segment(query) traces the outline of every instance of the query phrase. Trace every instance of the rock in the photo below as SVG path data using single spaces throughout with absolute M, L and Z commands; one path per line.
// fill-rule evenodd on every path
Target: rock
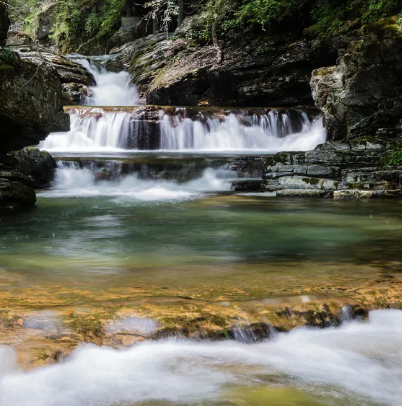
M 51 0 L 49 3 L 49 1 L 44 4 L 37 17 L 38 24 L 37 25 L 37 29 L 35 33 L 36 38 L 41 41 L 49 39 L 49 35 L 50 35 L 55 25 L 56 21 L 56 1 Z
M 7 11 L 5 2 L 0 2 L 0 46 L 4 46 L 6 42 L 8 29 L 9 29 L 10 22 Z
M 117 58 L 109 59 L 108 59 L 104 65 L 104 66 L 108 71 L 118 73 L 123 71 L 127 69 L 126 68 L 123 61 L 118 57 Z
M 36 200 L 36 196 L 33 188 L 19 182 L 9 181 L 7 178 L 3 179 L 0 173 L 0 209 L 9 208 L 9 209 L 24 208 L 30 207 L 35 205 Z
M 124 61 L 130 65 L 129 70 L 133 76 L 133 81 L 139 88 L 143 100 L 149 104 L 172 105 L 195 105 L 202 104 L 231 106 L 277 106 L 312 105 L 312 100 L 309 82 L 312 70 L 321 66 L 324 61 L 335 63 L 338 54 L 330 43 L 317 40 L 307 41 L 295 34 L 257 36 L 251 32 L 244 32 L 240 35 L 229 33 L 223 47 L 224 60 L 218 63 L 216 49 L 211 45 L 198 45 L 186 38 L 184 32 L 178 31 L 170 39 L 163 34 L 151 35 L 126 44 L 124 48 L 111 50 L 114 52 L 121 52 Z
M 375 135 L 379 129 L 394 129 L 402 116 L 402 104 L 399 100 L 402 90 L 402 29 L 396 22 L 397 17 L 391 17 L 370 25 L 365 26 L 356 32 L 357 37 L 353 38 L 337 65 L 314 70 L 312 76 L 311 85 L 316 106 L 323 111 L 330 139 L 341 139 L 346 137 Z
M 17 46 L 28 46 L 33 45 L 33 42 L 31 38 L 26 33 L 17 31 L 8 31 L 7 37 L 6 46 L 10 47 Z
M 276 192 L 278 196 L 307 196 L 326 197 L 335 193 L 336 198 L 394 198 L 399 196 L 402 189 L 402 168 L 383 166 L 389 159 L 389 153 L 402 145 L 402 137 L 388 139 L 376 137 L 357 137 L 348 142 L 342 141 L 331 141 L 319 146 L 314 151 L 300 152 L 283 152 L 265 160 L 263 179 L 263 191 Z
M 61 131 L 69 131 L 69 121 L 68 116 L 64 114 L 61 101 L 62 93 L 59 79 L 54 68 L 44 63 L 26 59 L 21 59 L 18 54 L 8 50 L 0 50 L 0 92 L 2 96 L 0 100 L 0 125 L 2 129 L 0 137 L 0 151 L 7 152 L 20 149 L 29 145 L 35 145 L 45 138 L 50 132 Z
M 30 177 L 34 180 L 34 188 L 45 188 L 49 186 L 54 177 L 55 170 L 57 167 L 57 161 L 46 151 L 42 151 L 37 148 L 27 147 L 21 150 L 9 153 L 9 155 L 15 158 L 19 162 L 15 165 L 18 171 Z
M 21 58 L 36 64 L 47 65 L 54 73 L 60 81 L 62 88 L 62 101 L 64 105 L 75 105 L 83 103 L 87 97 L 91 95 L 92 92 L 90 88 L 96 84 L 95 80 L 92 74 L 79 64 L 61 56 L 53 54 L 49 52 L 37 51 L 34 46 L 19 53 Z

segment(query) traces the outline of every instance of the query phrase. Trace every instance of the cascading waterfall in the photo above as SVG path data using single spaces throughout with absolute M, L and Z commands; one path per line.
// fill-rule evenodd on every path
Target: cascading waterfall
M 173 118 L 167 115 L 163 116 L 161 126 L 161 150 L 212 150 L 216 151 L 245 150 L 260 150 L 276 152 L 282 150 L 304 150 L 312 148 L 325 141 L 325 133 L 321 119 L 311 122 L 306 113 L 293 111 L 292 113 L 273 110 L 267 114 L 247 116 L 240 114 L 230 114 L 222 119 L 205 117 L 201 120 L 193 120 L 189 118 L 182 118 L 182 114 L 176 114 Z
M 122 111 L 107 111 L 100 109 L 93 109 L 89 111 L 82 111 L 78 108 L 71 112 L 71 130 L 67 133 L 53 133 L 45 141 L 40 144 L 40 148 L 52 151 L 71 151 L 78 152 L 82 151 L 121 150 L 146 150 L 155 149 L 173 151 L 255 151 L 276 152 L 284 150 L 306 150 L 315 148 L 319 144 L 325 142 L 326 135 L 321 118 L 310 120 L 306 113 L 296 110 L 273 110 L 266 114 L 248 116 L 240 112 L 222 116 L 218 118 L 208 116 L 204 114 L 199 114 L 194 118 L 185 118 L 185 109 L 178 109 L 173 116 L 161 112 L 160 127 L 159 131 L 145 120 L 133 119 L 132 114 Z
M 129 73 L 123 71 L 119 73 L 111 72 L 107 71 L 104 67 L 91 61 L 85 57 L 75 56 L 72 59 L 81 65 L 94 76 L 97 86 L 92 87 L 92 96 L 87 98 L 85 104 L 96 106 L 128 106 L 137 104 L 138 98 L 136 87 L 131 85 L 131 78 Z

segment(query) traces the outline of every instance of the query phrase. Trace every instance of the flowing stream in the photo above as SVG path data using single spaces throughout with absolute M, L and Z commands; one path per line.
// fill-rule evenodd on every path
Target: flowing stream
M 213 406 L 400 406 L 402 397 L 402 310 L 371 311 L 368 321 L 353 318 L 347 306 L 340 317 L 344 324 L 326 329 L 300 328 L 287 333 L 276 333 L 266 316 L 269 306 L 279 303 L 306 303 L 321 298 L 313 293 L 301 294 L 305 286 L 361 286 L 394 271 L 400 263 L 399 247 L 402 234 L 401 209 L 391 202 L 350 202 L 277 199 L 263 193 L 235 192 L 235 182 L 261 181 L 264 157 L 279 151 L 312 149 L 326 139 L 321 117 L 300 109 L 224 110 L 135 106 L 138 94 L 127 73 L 114 74 L 80 56 L 74 56 L 97 80 L 87 104 L 94 107 L 77 106 L 70 111 L 71 131 L 52 134 L 39 146 L 53 153 L 59 164 L 51 189 L 38 191 L 37 209 L 22 214 L 0 216 L 0 287 L 3 307 L 14 306 L 11 315 L 19 322 L 19 313 L 28 307 L 35 310 L 34 316 L 23 319 L 21 328 L 33 334 L 28 344 L 18 335 L 11 337 L 11 346 L 0 346 L 0 406 L 188 406 L 192 405 Z M 140 343 L 118 350 L 107 346 L 81 345 L 63 362 L 25 372 L 18 367 L 20 346 L 27 345 L 38 359 L 48 359 L 39 352 L 41 343 L 53 340 L 58 345 L 69 345 L 72 329 L 62 330 L 63 321 L 78 314 L 100 310 L 110 312 L 106 333 L 125 331 L 147 335 L 156 330 L 162 320 L 195 313 L 200 321 L 210 311 L 218 321 L 223 313 L 239 311 L 244 322 L 232 341 L 192 341 L 177 337 Z M 248 316 L 260 319 L 269 329 L 269 338 L 255 340 Z M 115 316 L 131 310 L 129 318 L 113 325 Z M 347 294 L 327 300 L 348 300 Z
M 139 344 L 125 351 L 85 346 L 76 351 L 68 362 L 25 374 L 18 371 L 12 350 L 0 347 L 0 390 L 3 395 L 0 404 L 5 405 L 77 406 L 96 405 L 160 405 L 164 404 L 181 405 L 326 405 L 387 405 L 398 406 L 402 397 L 402 311 L 372 311 L 368 323 L 351 322 L 338 329 L 318 330 L 297 330 L 287 334 L 279 334 L 273 340 L 258 344 L 224 343 L 196 343 L 176 340 Z

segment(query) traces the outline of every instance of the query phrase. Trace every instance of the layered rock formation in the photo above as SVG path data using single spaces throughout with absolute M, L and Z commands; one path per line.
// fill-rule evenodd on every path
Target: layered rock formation
M 223 60 L 219 61 L 216 48 L 212 45 L 198 45 L 186 37 L 186 25 L 169 39 L 163 34 L 152 35 L 129 43 L 120 48 L 113 49 L 110 53 L 121 53 L 120 60 L 129 66 L 129 70 L 133 76 L 133 81 L 138 86 L 143 100 L 149 104 L 174 105 L 193 105 L 204 104 L 230 106 L 280 106 L 313 105 L 309 83 L 312 70 L 326 64 L 333 64 L 338 56 L 335 48 L 328 42 L 317 40 L 308 41 L 298 34 L 256 36 L 253 32 L 234 35 L 223 44 Z
M 386 197 L 402 197 L 402 173 L 400 168 L 387 166 L 390 152 L 396 149 L 402 142 L 402 137 L 395 140 L 376 137 L 358 137 L 348 141 L 331 141 L 319 146 L 313 151 L 293 153 L 289 152 L 280 153 L 271 158 L 266 159 L 263 180 L 265 190 L 275 192 L 280 196 L 321 197 L 352 198 L 369 197 L 377 198 Z

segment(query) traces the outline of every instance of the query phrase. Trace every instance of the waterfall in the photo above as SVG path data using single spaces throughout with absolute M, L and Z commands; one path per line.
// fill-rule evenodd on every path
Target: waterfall
M 202 120 L 193 120 L 189 118 L 183 118 L 181 112 L 172 117 L 164 115 L 161 121 L 161 150 L 213 150 L 217 151 L 244 150 L 262 150 L 275 152 L 286 149 L 291 150 L 302 150 L 311 149 L 325 141 L 325 133 L 321 120 L 311 122 L 305 112 L 287 112 L 272 110 L 268 114 L 247 116 L 240 114 L 231 114 L 222 118 L 202 117 Z
M 265 114 L 247 115 L 240 111 L 235 113 L 217 115 L 200 112 L 192 118 L 187 117 L 186 109 L 180 108 L 172 115 L 160 110 L 160 119 L 152 121 L 125 111 L 108 111 L 101 109 L 82 110 L 78 108 L 71 111 L 71 130 L 67 133 L 53 133 L 39 147 L 54 152 L 75 151 L 150 150 L 185 151 L 258 151 L 270 153 L 286 150 L 298 151 L 313 149 L 319 144 L 325 142 L 325 131 L 321 118 L 310 120 L 305 112 L 297 110 L 272 110 Z
M 71 59 L 80 64 L 94 76 L 97 86 L 91 87 L 92 95 L 86 99 L 85 104 L 95 106 L 128 106 L 137 104 L 138 96 L 136 87 L 131 85 L 131 78 L 128 72 L 123 71 L 119 73 L 111 72 L 107 71 L 103 66 L 99 65 L 84 57 L 75 54 Z
M 126 175 L 122 174 L 118 177 L 113 177 L 109 180 L 97 178 L 97 173 L 89 168 L 83 168 L 75 161 L 61 161 L 59 165 L 51 190 L 40 192 L 39 196 L 48 198 L 69 197 L 108 197 L 117 198 L 119 202 L 126 202 L 139 201 L 143 202 L 162 201 L 175 201 L 192 199 L 207 193 L 229 191 L 231 187 L 230 179 L 236 173 L 224 168 L 206 168 L 195 178 L 183 182 L 179 182 L 175 180 L 157 179 L 150 178 L 141 173 L 135 172 Z

